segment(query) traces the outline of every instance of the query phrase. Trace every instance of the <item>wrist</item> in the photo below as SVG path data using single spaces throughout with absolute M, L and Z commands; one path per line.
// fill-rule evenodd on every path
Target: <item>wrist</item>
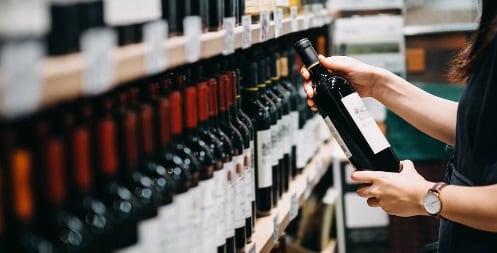
M 371 80 L 373 80 L 372 85 L 371 93 L 371 97 L 375 98 L 376 100 L 381 101 L 386 97 L 388 96 L 388 91 L 390 86 L 391 88 L 393 83 L 394 85 L 396 75 L 389 71 L 385 69 L 377 67 L 373 67 L 372 72 L 372 76 Z

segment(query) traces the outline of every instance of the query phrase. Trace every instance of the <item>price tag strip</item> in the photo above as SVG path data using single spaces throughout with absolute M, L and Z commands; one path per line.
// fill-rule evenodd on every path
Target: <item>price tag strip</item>
M 282 35 L 282 31 L 283 11 L 281 8 L 277 8 L 274 12 L 274 37 L 277 38 L 281 36 Z
M 260 14 L 260 24 L 261 28 L 260 33 L 260 42 L 264 42 L 271 38 L 269 38 L 270 15 L 270 12 L 268 11 L 262 11 Z
M 290 210 L 289 215 L 290 221 L 291 221 L 297 217 L 299 208 L 298 198 L 296 193 L 294 193 L 291 195 L 290 202 Z
M 292 6 L 290 10 L 291 18 L 291 32 L 297 32 L 298 30 L 298 18 L 297 20 L 298 12 L 298 8 L 296 6 Z
M 276 242 L 278 241 L 280 233 L 280 227 L 279 214 L 276 214 L 273 218 L 273 241 Z
M 224 39 L 224 45 L 223 54 L 226 55 L 234 53 L 235 50 L 234 45 L 235 36 L 234 35 L 234 29 L 236 24 L 236 20 L 235 17 L 227 17 L 229 18 L 224 18 L 223 23 L 223 27 L 225 32 Z
M 148 74 L 156 74 L 166 69 L 167 63 L 167 52 L 165 44 L 167 42 L 168 28 L 167 22 L 161 20 L 159 21 L 152 22 L 143 26 L 143 33 L 144 43 L 146 48 L 145 59 L 145 69 Z
M 242 26 L 243 30 L 242 35 L 242 49 L 246 49 L 250 47 L 252 44 L 252 34 L 251 30 L 252 18 L 250 15 L 245 15 L 243 16 L 242 17 Z
M 190 63 L 197 61 L 200 57 L 201 41 L 201 36 L 202 32 L 201 25 L 201 18 L 198 16 L 189 16 L 184 18 L 183 22 L 185 41 L 186 39 L 185 48 L 185 57 L 187 62 Z

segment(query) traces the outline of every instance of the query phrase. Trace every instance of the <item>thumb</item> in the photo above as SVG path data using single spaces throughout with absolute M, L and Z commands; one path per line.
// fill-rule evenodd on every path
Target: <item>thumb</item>
M 333 72 L 343 73 L 347 73 L 348 72 L 350 59 L 346 57 L 342 56 L 336 56 L 326 57 L 322 55 L 319 55 L 318 57 L 320 61 L 321 64 L 327 69 Z

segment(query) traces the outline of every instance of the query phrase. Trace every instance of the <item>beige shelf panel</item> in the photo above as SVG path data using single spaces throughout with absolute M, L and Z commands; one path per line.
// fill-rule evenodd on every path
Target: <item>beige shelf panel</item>
M 287 191 L 278 202 L 278 206 L 273 209 L 270 216 L 259 218 L 256 220 L 255 231 L 252 237 L 252 241 L 255 242 L 257 252 L 265 253 L 270 251 L 274 243 L 272 239 L 274 228 L 274 219 L 276 215 L 278 215 L 280 226 L 280 233 L 284 232 L 290 221 L 291 196 L 295 193 L 299 201 L 299 206 L 301 206 L 306 198 L 306 194 L 312 190 L 332 161 L 332 151 L 337 144 L 334 140 L 331 140 L 323 146 L 304 169 L 302 173 L 297 176 L 290 184 L 288 193 Z

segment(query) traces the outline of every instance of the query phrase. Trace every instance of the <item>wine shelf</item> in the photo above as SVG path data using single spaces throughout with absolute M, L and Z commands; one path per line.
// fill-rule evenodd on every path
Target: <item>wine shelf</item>
M 40 97 L 40 103 L 39 107 L 44 107 L 58 102 L 76 98 L 84 95 L 84 85 L 83 81 L 84 63 L 83 56 L 79 53 L 55 57 L 49 57 L 43 61 L 41 73 L 43 88 Z M 137 79 L 148 75 L 145 66 L 146 45 L 143 43 L 123 46 L 115 49 L 113 53 L 114 71 L 111 87 Z M 177 67 L 187 63 L 187 59 L 185 49 L 187 41 L 183 35 L 166 39 L 162 45 L 167 62 L 163 71 Z M 224 46 L 225 30 L 210 32 L 200 35 L 200 54 L 199 59 L 206 59 L 214 56 L 223 54 Z M 313 22 L 313 16 L 298 15 L 295 21 L 290 17 L 283 18 L 281 28 L 281 36 L 319 26 Z M 242 37 L 244 32 L 242 26 L 236 26 L 233 31 L 234 45 L 234 50 L 242 48 Z M 261 24 L 252 24 L 250 29 L 252 45 L 260 43 Z M 327 11 L 323 10 L 321 24 L 327 24 L 331 23 L 334 16 Z M 275 22 L 271 21 L 268 27 L 269 31 L 269 39 L 274 38 L 275 30 Z M 292 30 L 292 21 L 297 23 L 297 30 Z M 304 27 L 306 23 L 309 27 Z
M 255 244 L 256 252 L 265 253 L 270 251 L 274 244 L 273 237 L 275 216 L 278 215 L 279 223 L 279 233 L 281 234 L 286 228 L 290 221 L 290 214 L 292 206 L 291 199 L 293 194 L 296 194 L 299 208 L 300 207 L 331 164 L 333 156 L 331 151 L 336 149 L 337 144 L 335 140 L 331 140 L 321 148 L 304 169 L 302 173 L 297 176 L 290 184 L 288 193 L 287 191 L 278 202 L 278 206 L 272 210 L 271 215 L 266 217 L 258 218 L 255 225 L 255 232 L 252 236 L 252 240 Z

